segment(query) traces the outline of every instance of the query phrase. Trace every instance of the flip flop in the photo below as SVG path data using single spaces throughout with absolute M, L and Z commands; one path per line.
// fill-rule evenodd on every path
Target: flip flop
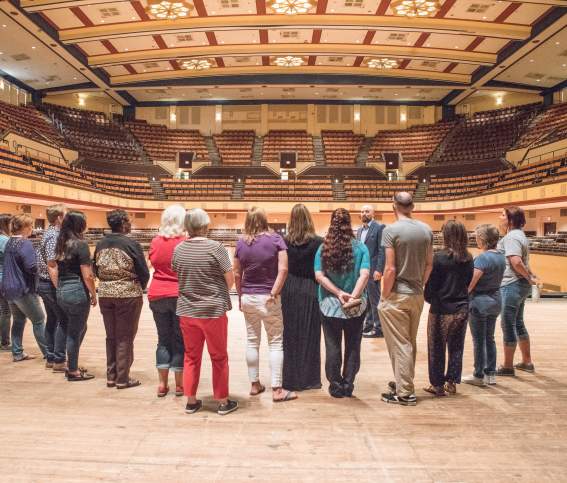
M 298 397 L 297 395 L 291 396 L 290 395 L 294 392 L 290 390 L 288 390 L 285 395 L 284 398 L 280 399 L 273 399 L 273 402 L 277 403 L 291 401 L 297 399 Z
M 424 388 L 424 391 L 434 395 L 438 397 L 446 396 L 446 393 L 444 389 L 442 389 L 438 390 L 438 389 L 431 385 L 429 386 Z
M 265 386 L 261 385 L 257 392 L 252 392 L 252 390 L 249 394 L 252 396 L 256 396 L 259 395 L 264 392 L 265 392 L 266 388 Z

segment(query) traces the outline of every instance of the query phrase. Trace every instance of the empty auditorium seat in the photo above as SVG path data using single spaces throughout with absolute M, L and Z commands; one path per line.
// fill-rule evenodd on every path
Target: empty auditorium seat
M 247 165 L 251 164 L 255 135 L 254 131 L 248 130 L 227 130 L 218 135 L 214 135 L 213 138 L 221 158 L 222 165 Z
M 271 162 L 280 162 L 280 152 L 297 152 L 297 162 L 309 162 L 313 161 L 313 143 L 312 138 L 306 131 L 294 130 L 272 130 L 263 138 L 263 152 L 262 156 L 264 161 Z
M 361 144 L 364 139 L 364 135 L 356 135 L 351 131 L 329 130 L 324 130 L 321 133 L 327 165 L 348 164 L 354 164 Z

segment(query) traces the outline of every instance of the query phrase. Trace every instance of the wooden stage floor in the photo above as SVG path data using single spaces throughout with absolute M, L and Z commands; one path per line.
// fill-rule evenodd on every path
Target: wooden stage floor
M 94 381 L 72 384 L 45 369 L 41 360 L 13 364 L 9 353 L 0 353 L 0 482 L 83 481 L 150 481 L 157 482 L 246 481 L 372 482 L 383 481 L 491 481 L 567 481 L 567 301 L 544 301 L 527 305 L 527 322 L 532 338 L 537 375 L 520 374 L 516 379 L 500 378 L 497 385 L 488 389 L 460 385 L 458 396 L 434 399 L 421 390 L 427 381 L 425 310 L 421 320 L 417 369 L 418 407 L 400 407 L 383 404 L 378 397 L 392 374 L 383 340 L 363 340 L 362 366 L 353 399 L 331 399 L 324 389 L 302 393 L 297 401 L 274 405 L 268 391 L 256 399 L 249 398 L 245 357 L 245 331 L 241 313 L 234 311 L 230 314 L 229 342 L 231 371 L 231 393 L 240 403 L 240 410 L 223 418 L 212 411 L 210 364 L 207 357 L 203 366 L 200 394 L 207 408 L 192 416 L 184 413 L 185 398 L 157 398 L 154 362 L 156 335 L 150 310 L 145 304 L 136 345 L 136 359 L 132 374 L 142 380 L 143 386 L 123 391 L 105 388 L 104 332 L 98 307 L 92 313 L 80 361 L 98 377 Z M 465 356 L 465 374 L 471 373 L 472 343 L 468 332 Z M 38 353 L 28 325 L 24 341 L 29 353 Z M 261 368 L 264 382 L 268 381 L 267 350 L 263 347 Z M 497 328 L 498 351 L 502 334 Z

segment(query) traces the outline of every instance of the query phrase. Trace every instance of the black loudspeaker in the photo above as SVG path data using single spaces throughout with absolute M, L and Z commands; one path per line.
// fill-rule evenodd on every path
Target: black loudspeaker
M 395 170 L 399 169 L 400 160 L 399 157 L 399 153 L 395 152 L 384 152 L 383 155 L 386 165 L 386 171 L 391 170 Z
M 192 167 L 192 162 L 194 158 L 195 153 L 193 152 L 180 152 L 179 155 L 179 168 L 182 169 L 191 169 Z
M 295 152 L 280 152 L 280 168 L 283 169 L 292 169 L 296 168 L 297 157 L 297 153 Z

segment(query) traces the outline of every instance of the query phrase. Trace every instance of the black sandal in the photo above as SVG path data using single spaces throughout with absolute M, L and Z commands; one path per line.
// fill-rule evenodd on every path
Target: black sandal
M 80 371 L 78 375 L 74 375 L 69 373 L 67 375 L 67 380 L 70 382 L 84 381 L 93 379 L 95 376 L 85 371 Z
M 141 385 L 141 382 L 138 380 L 134 379 L 130 379 L 127 384 L 116 384 L 116 388 L 119 389 L 124 389 L 134 387 Z

